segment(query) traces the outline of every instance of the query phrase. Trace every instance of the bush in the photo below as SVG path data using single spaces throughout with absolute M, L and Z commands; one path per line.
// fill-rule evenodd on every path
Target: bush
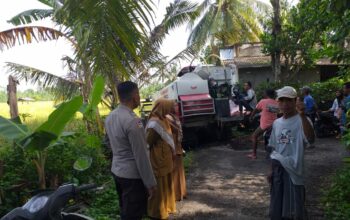
M 333 78 L 323 82 L 318 82 L 307 85 L 311 88 L 312 92 L 311 96 L 312 95 L 318 105 L 322 105 L 322 103 L 327 103 L 332 102 L 335 98 L 335 92 L 343 87 L 344 80 L 340 78 Z M 262 99 L 263 97 L 263 93 L 267 88 L 274 89 L 276 90 L 288 85 L 294 87 L 298 92 L 301 97 L 300 89 L 306 85 L 295 83 L 288 84 L 280 83 L 263 83 L 256 87 L 255 89 L 258 100 Z M 327 109 L 331 107 L 332 106 L 327 106 Z
M 350 179 L 350 171 L 349 167 L 347 167 L 337 172 L 337 173 L 333 180 L 333 184 L 328 188 L 324 191 L 323 201 L 325 212 L 327 219 L 332 220 L 339 220 L 350 219 L 350 183 L 349 185 Z
M 105 187 L 105 189 L 93 198 L 89 208 L 84 211 L 85 214 L 97 220 L 108 220 L 117 219 L 117 215 L 119 215 L 119 202 L 117 193 L 115 188 L 114 181 L 111 177 L 109 182 Z
M 63 183 L 71 182 L 81 184 L 92 182 L 101 185 L 110 179 L 110 166 L 108 161 L 104 155 L 104 150 L 101 146 L 101 141 L 99 137 L 94 136 L 83 133 L 77 133 L 74 137 L 66 139 L 64 144 L 51 147 L 47 149 L 46 173 L 47 182 L 50 188 L 54 188 Z M 12 146 L 12 144 L 1 140 L 0 157 L 4 164 L 3 175 L 0 182 L 0 216 L 5 214 L 15 207 L 22 206 L 29 198 L 37 193 L 38 185 L 38 179 L 34 165 L 31 159 L 34 155 L 27 151 L 23 151 L 23 149 L 17 146 Z M 88 156 L 92 158 L 92 164 L 90 168 L 82 172 L 79 172 L 73 169 L 73 165 L 76 159 L 84 155 Z

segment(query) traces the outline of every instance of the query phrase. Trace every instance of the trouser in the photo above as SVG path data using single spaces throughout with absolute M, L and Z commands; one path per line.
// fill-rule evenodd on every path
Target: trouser
M 141 179 L 130 179 L 118 177 L 113 175 L 115 181 L 117 193 L 118 193 L 119 199 L 120 212 L 121 220 L 141 220 L 144 215 L 146 214 L 147 210 L 147 202 L 148 198 L 147 195 L 147 191 Z
M 253 111 L 253 108 L 250 106 L 248 101 L 246 100 L 239 100 L 239 111 L 242 112 L 243 110 L 243 106 L 246 110 L 247 111 Z

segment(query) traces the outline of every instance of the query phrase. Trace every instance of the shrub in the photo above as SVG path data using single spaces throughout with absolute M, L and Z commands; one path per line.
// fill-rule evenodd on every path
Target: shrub
M 309 85 L 312 91 L 312 95 L 318 105 L 322 106 L 324 102 L 327 105 L 325 109 L 322 108 L 322 110 L 325 110 L 329 108 L 332 107 L 327 103 L 331 103 L 335 98 L 335 92 L 340 89 L 342 89 L 343 84 L 344 80 L 336 77 L 328 80 L 324 82 L 319 82 L 313 83 Z M 255 89 L 258 100 L 262 99 L 264 90 L 268 88 L 276 90 L 288 85 L 293 87 L 298 91 L 299 95 L 301 95 L 300 90 L 305 85 L 297 83 L 292 83 L 288 84 L 282 83 L 263 83 L 256 87 Z
M 338 171 L 333 180 L 333 184 L 328 188 L 324 191 L 323 201 L 325 212 L 327 219 L 332 220 L 339 220 L 350 219 L 350 183 L 349 185 L 350 177 L 350 171 L 349 167 L 347 167 L 339 171 Z
M 47 183 L 50 183 L 50 188 L 54 188 L 62 183 L 71 182 L 82 184 L 92 182 L 96 183 L 100 185 L 110 179 L 110 166 L 108 160 L 105 158 L 100 138 L 95 136 L 84 133 L 77 133 L 74 137 L 66 139 L 64 144 L 56 146 L 50 147 L 47 150 L 46 173 Z M 38 186 L 37 183 L 37 176 L 34 165 L 31 159 L 33 155 L 17 146 L 12 146 L 12 144 L 1 140 L 0 157 L 4 164 L 4 168 L 0 183 L 0 217 L 16 207 L 21 206 L 32 196 L 37 193 Z M 84 155 L 88 156 L 92 158 L 92 164 L 90 168 L 82 172 L 74 171 L 73 166 L 76 159 Z
M 117 193 L 115 188 L 114 181 L 110 176 L 110 180 L 103 191 L 94 196 L 90 205 L 89 208 L 84 211 L 85 214 L 97 220 L 108 220 L 117 219 L 117 215 L 119 215 L 119 202 Z

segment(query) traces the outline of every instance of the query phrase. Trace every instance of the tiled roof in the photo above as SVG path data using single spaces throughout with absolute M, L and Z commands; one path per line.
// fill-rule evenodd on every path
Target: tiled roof
M 269 56 L 254 56 L 250 57 L 246 56 L 247 57 L 235 57 L 235 59 L 225 60 L 223 61 L 225 65 L 231 64 L 235 64 L 238 68 L 260 67 L 266 67 L 271 65 L 271 57 Z M 314 63 L 317 65 L 345 65 L 342 63 L 332 63 L 330 58 L 321 58 Z M 284 63 L 284 59 L 281 59 L 281 64 L 283 67 Z
M 269 56 L 257 56 L 253 57 L 237 57 L 234 59 L 229 60 L 225 60 L 223 61 L 226 65 L 229 64 L 235 64 L 238 68 L 253 67 L 261 67 L 270 66 L 271 62 L 271 57 Z

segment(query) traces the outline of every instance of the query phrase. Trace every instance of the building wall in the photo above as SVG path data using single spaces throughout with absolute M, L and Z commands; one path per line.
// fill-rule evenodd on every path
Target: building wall
M 239 77 L 239 82 L 242 83 L 249 81 L 252 82 L 253 86 L 255 87 L 262 83 L 267 82 L 272 82 L 275 80 L 274 79 L 271 67 L 261 67 L 257 68 L 240 68 L 238 69 Z
M 271 67 L 252 67 L 248 68 L 240 68 L 238 69 L 239 77 L 239 83 L 243 83 L 247 81 L 251 81 L 254 86 L 255 87 L 260 85 L 258 84 L 269 82 L 274 82 L 274 76 Z M 304 70 L 300 71 L 297 76 L 292 79 L 293 82 L 298 82 L 302 84 L 308 84 L 314 82 L 319 82 L 320 80 L 320 74 L 317 67 L 312 69 Z

